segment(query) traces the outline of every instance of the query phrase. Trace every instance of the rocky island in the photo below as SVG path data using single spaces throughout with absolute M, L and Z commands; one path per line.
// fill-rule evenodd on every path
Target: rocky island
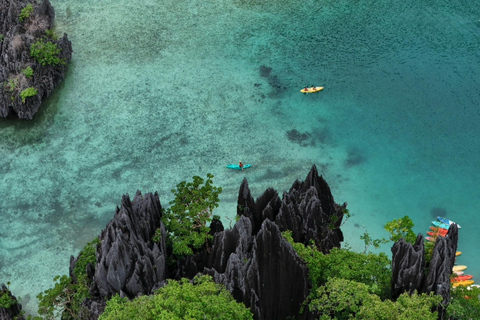
M 0 117 L 15 116 L 21 119 L 33 119 L 41 104 L 54 90 L 64 78 L 68 62 L 70 62 L 72 54 L 72 46 L 66 34 L 58 39 L 52 29 L 56 12 L 48 0 L 34 1 L 34 2 L 19 0 L 0 0 Z
M 169 233 L 161 219 L 164 211 L 157 193 L 142 194 L 139 190 L 133 199 L 125 194 L 113 218 L 99 236 L 97 241 L 91 243 L 93 261 L 88 263 L 81 261 L 82 253 L 70 260 L 70 282 L 79 284 L 79 274 L 84 274 L 88 284 L 88 297 L 82 300 L 80 310 L 75 319 L 98 319 L 105 309 L 108 300 L 116 295 L 129 299 L 152 294 L 159 288 L 165 286 L 169 279 L 193 278 L 199 274 L 210 275 L 216 283 L 224 285 L 236 301 L 243 304 L 251 310 L 254 319 L 317 319 L 319 314 L 316 310 L 302 307 L 315 286 L 310 275 L 310 267 L 281 232 L 289 230 L 294 242 L 306 246 L 311 246 L 322 255 L 329 255 L 340 247 L 344 237 L 340 228 L 346 209 L 346 204 L 340 205 L 335 202 L 328 185 L 314 165 L 304 181 L 296 181 L 281 199 L 275 189 L 268 189 L 254 201 L 245 178 L 239 189 L 237 212 L 237 223 L 230 229 L 225 229 L 219 219 L 213 219 L 210 228 L 211 240 L 191 255 L 172 262 L 172 254 L 166 242 Z M 394 244 L 391 269 L 387 266 L 391 281 L 389 296 L 393 300 L 399 298 L 401 294 L 430 293 L 441 296 L 437 301 L 441 301 L 435 308 L 439 319 L 447 319 L 445 309 L 450 301 L 450 281 L 458 237 L 458 230 L 454 224 L 446 237 L 438 239 L 427 267 L 423 238 L 420 233 L 415 244 L 406 243 L 403 239 Z M 12 319 L 22 309 L 14 302 L 10 308 L 0 308 L 1 319 Z M 160 236 L 155 242 L 156 233 Z

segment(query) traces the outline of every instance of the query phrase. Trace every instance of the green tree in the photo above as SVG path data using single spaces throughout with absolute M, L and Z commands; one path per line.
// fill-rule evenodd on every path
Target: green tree
M 209 233 L 210 229 L 207 225 L 212 219 L 212 213 L 214 208 L 218 207 L 219 199 L 219 195 L 222 191 L 222 187 L 216 187 L 212 185 L 214 175 L 208 173 L 206 181 L 198 176 L 193 176 L 193 182 L 188 182 L 184 181 L 178 184 L 176 189 L 171 191 L 175 196 L 174 200 L 170 202 L 171 207 L 165 210 L 162 220 L 165 225 L 168 232 L 167 244 L 172 247 L 174 256 L 193 255 L 193 250 L 201 247 L 212 237 Z
M 205 319 L 244 320 L 253 319 L 252 313 L 241 303 L 237 303 L 223 285 L 215 284 L 210 276 L 202 276 L 194 279 L 193 285 L 186 278 L 179 281 L 169 280 L 167 285 L 159 289 L 154 295 L 148 296 L 141 296 L 131 301 L 121 298 L 117 295 L 108 301 L 104 313 L 100 316 L 99 320 L 129 320 L 133 319 L 142 320 L 158 320 Z
M 387 223 L 384 227 L 391 235 L 389 240 L 396 242 L 402 238 L 406 241 L 413 244 L 415 243 L 417 237 L 413 231 L 414 224 L 412 220 L 407 216 L 403 216 L 405 217 L 399 219 L 395 219 L 392 221 Z
M 368 302 L 372 299 L 376 299 L 380 300 L 378 297 L 369 293 L 369 288 L 364 284 L 349 280 L 337 278 L 333 278 L 328 280 L 324 286 L 317 288 L 315 296 L 317 297 L 309 302 L 309 309 L 317 314 L 321 320 L 336 319 L 340 320 L 345 319 L 352 319 L 360 310 L 363 304 Z
M 442 300 L 442 297 L 432 293 L 419 295 L 415 293 L 411 295 L 407 293 L 402 294 L 395 302 L 388 300 L 383 301 L 376 295 L 369 292 L 369 288 L 365 284 L 354 281 L 338 278 L 331 278 L 325 285 L 317 289 L 316 298 L 311 301 L 309 305 L 310 310 L 317 313 L 320 319 L 336 319 L 341 320 L 345 319 L 386 320 L 436 320 L 438 316 L 437 312 L 431 312 L 432 308 Z
M 404 293 L 394 302 L 389 300 L 381 301 L 380 299 L 373 297 L 364 300 L 364 303 L 356 315 L 356 319 L 375 320 L 379 319 L 386 320 L 438 320 L 438 312 L 432 312 L 433 307 L 437 305 L 442 301 L 442 297 L 433 293 L 427 294 L 420 294 L 415 293 L 411 295 Z
M 89 288 L 91 281 L 87 275 L 86 268 L 89 263 L 95 264 L 96 260 L 95 256 L 96 248 L 100 241 L 96 238 L 85 246 L 80 253 L 73 272 L 78 281 L 74 282 L 72 278 L 65 275 L 61 276 L 57 276 L 53 279 L 55 283 L 54 287 L 47 290 L 37 296 L 39 303 L 38 313 L 45 319 L 55 319 L 55 313 L 62 314 L 62 319 L 82 319 L 79 315 L 86 311 L 82 309 L 81 303 L 86 299 L 90 297 Z
M 357 253 L 349 250 L 336 248 L 332 249 L 329 254 L 325 255 L 318 251 L 314 245 L 309 246 L 305 246 L 301 243 L 294 243 L 290 230 L 283 233 L 285 237 L 293 246 L 298 254 L 307 264 L 309 271 L 309 276 L 313 287 L 310 299 L 315 299 L 315 289 L 325 284 L 329 279 L 336 278 L 341 278 L 358 282 L 366 285 L 370 293 L 377 294 L 382 299 L 390 298 L 391 284 L 391 260 L 383 253 L 376 254 L 372 253 Z
M 11 297 L 10 292 L 7 288 L 6 290 L 1 290 L 0 293 L 0 308 L 9 308 L 13 305 L 16 304 L 16 301 Z
M 65 59 L 62 59 L 58 56 L 61 50 L 61 49 L 57 47 L 57 44 L 51 42 L 44 39 L 39 39 L 31 45 L 30 50 L 30 55 L 42 65 L 44 66 L 48 65 L 52 65 L 65 64 Z
M 463 286 L 460 286 L 456 288 L 451 290 L 451 300 L 449 305 L 447 308 L 447 315 L 452 319 L 478 319 L 480 312 L 480 288 L 472 287 L 468 288 Z

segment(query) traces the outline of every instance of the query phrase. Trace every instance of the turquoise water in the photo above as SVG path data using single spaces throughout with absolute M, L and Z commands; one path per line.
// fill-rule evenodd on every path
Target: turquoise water
M 356 250 L 364 250 L 359 238 L 366 228 L 373 237 L 387 236 L 381 227 L 392 219 L 408 215 L 416 222 L 415 232 L 425 232 L 431 220 L 439 213 L 461 223 L 459 250 L 465 253 L 457 260 L 480 282 L 480 256 L 475 245 L 480 239 L 474 223 L 480 204 L 477 185 L 479 179 L 480 147 L 477 125 L 480 119 L 479 67 L 480 9 L 475 1 L 320 1 L 214 0 L 206 1 L 158 0 L 134 1 L 51 0 L 56 12 L 56 32 L 66 32 L 73 44 L 74 54 L 66 79 L 31 122 L 0 120 L 0 182 L 2 223 L 0 227 L 0 282 L 11 281 L 14 293 L 21 297 L 28 313 L 36 309 L 36 294 L 50 287 L 54 276 L 68 273 L 69 255 L 74 255 L 104 228 L 125 193 L 158 191 L 164 206 L 171 200 L 170 190 L 180 181 L 211 172 L 216 184 L 223 187 L 222 202 L 217 210 L 227 226 L 235 214 L 237 192 L 243 177 L 247 176 L 254 196 L 259 196 L 269 186 L 286 191 L 296 178 L 303 179 L 314 162 L 329 183 L 337 203 L 348 202 L 353 216 L 343 227 L 347 243 Z M 241 160 L 254 166 L 244 172 L 229 171 L 223 166 Z M 298 92 L 303 86 L 316 84 L 326 87 L 320 94 L 303 95 Z

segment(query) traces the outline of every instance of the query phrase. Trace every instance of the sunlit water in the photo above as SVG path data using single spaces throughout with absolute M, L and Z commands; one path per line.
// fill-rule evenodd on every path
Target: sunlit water
M 438 213 L 461 223 L 459 250 L 465 253 L 457 260 L 480 282 L 480 258 L 475 244 L 480 241 L 476 220 L 480 206 L 478 194 L 480 147 L 477 125 L 480 119 L 479 66 L 480 6 L 474 1 L 398 1 L 194 0 L 96 1 L 50 0 L 56 11 L 56 33 L 66 32 L 73 44 L 74 54 L 66 79 L 31 122 L 10 120 L 0 121 L 0 212 L 0 282 L 12 281 L 11 290 L 21 298 L 28 313 L 36 310 L 36 294 L 50 287 L 54 276 L 68 273 L 69 259 L 102 230 L 125 193 L 158 191 L 164 206 L 172 199 L 170 191 L 179 181 L 212 172 L 215 184 L 224 188 L 218 212 L 228 227 L 235 214 L 238 187 L 245 176 L 256 198 L 270 185 L 282 193 L 297 179 L 303 179 L 314 162 L 331 187 L 337 203 L 347 202 L 354 216 L 343 226 L 346 242 L 356 250 L 364 250 L 359 237 L 366 229 L 374 237 L 388 236 L 382 226 L 391 219 L 408 215 L 416 222 L 415 232 L 424 232 Z M 224 165 L 241 160 L 254 166 L 246 171 L 229 171 Z M 298 91 L 309 84 L 326 86 L 322 93 L 303 95 Z

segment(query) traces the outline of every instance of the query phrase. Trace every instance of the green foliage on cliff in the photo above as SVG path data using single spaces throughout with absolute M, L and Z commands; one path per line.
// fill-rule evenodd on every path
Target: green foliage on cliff
M 406 242 L 413 244 L 415 243 L 417 237 L 412 229 L 414 225 L 413 221 L 407 216 L 403 216 L 405 217 L 399 219 L 395 219 L 384 226 L 384 227 L 391 235 L 389 240 L 396 242 L 402 238 L 404 238 Z
M 305 246 L 300 243 L 294 243 L 290 230 L 284 233 L 285 238 L 292 244 L 298 254 L 307 264 L 309 271 L 309 275 L 314 289 L 323 285 L 331 278 L 341 278 L 362 283 L 367 286 L 369 293 L 378 295 L 381 299 L 385 299 L 390 296 L 391 280 L 391 262 L 385 254 L 363 253 L 358 253 L 344 249 L 333 248 L 329 254 L 325 255 L 318 251 L 315 246 Z
M 58 38 L 54 31 L 50 29 L 45 31 L 47 37 L 53 40 L 57 40 Z
M 29 78 L 33 76 L 34 73 L 32 68 L 30 66 L 26 67 L 26 68 L 22 70 L 22 72 L 25 76 L 25 77 Z
M 84 300 L 90 297 L 89 288 L 91 281 L 87 276 L 86 267 L 89 263 L 95 264 L 96 260 L 95 255 L 97 244 L 100 243 L 98 237 L 85 246 L 80 253 L 75 267 L 73 272 L 78 281 L 74 282 L 72 278 L 65 275 L 61 276 L 57 276 L 53 279 L 55 282 L 55 286 L 38 295 L 39 305 L 38 313 L 45 319 L 56 319 L 55 314 L 62 314 L 62 319 L 79 319 L 79 315 L 83 312 L 81 304 Z
M 210 229 L 206 224 L 212 221 L 212 212 L 218 206 L 219 200 L 219 195 L 222 191 L 222 187 L 216 187 L 212 185 L 214 176 L 211 174 L 207 174 L 207 180 L 195 175 L 192 182 L 188 182 L 184 181 L 178 184 L 176 189 L 171 191 L 175 196 L 174 200 L 170 202 L 171 207 L 165 210 L 162 220 L 168 231 L 167 245 L 172 247 L 174 256 L 193 255 L 193 250 L 201 247 L 212 237 L 209 233 Z
M 437 314 L 431 311 L 432 307 L 439 303 L 443 299 L 439 296 L 433 295 L 402 294 L 395 302 L 389 300 L 391 287 L 391 262 L 385 254 L 363 253 L 358 253 L 344 249 L 335 248 L 327 255 L 321 254 L 314 245 L 306 246 L 300 243 L 294 243 L 290 230 L 283 233 L 286 239 L 291 243 L 298 254 L 307 264 L 312 285 L 312 290 L 304 305 L 321 319 L 352 319 L 423 320 L 437 319 Z
M 38 90 L 32 87 L 30 87 L 25 89 L 20 93 L 20 94 L 22 101 L 22 103 L 25 103 L 25 99 L 29 97 L 35 96 L 37 94 Z
M 22 9 L 20 14 L 19 17 L 19 21 L 22 22 L 30 17 L 31 13 L 33 13 L 34 9 L 32 4 L 30 3 L 29 3 Z
M 450 319 L 478 319 L 480 312 L 480 288 L 471 287 L 470 290 L 463 286 L 460 286 L 456 288 L 451 290 L 451 300 L 449 305 L 447 308 L 447 314 Z
M 99 320 L 129 320 L 133 319 L 142 320 L 153 320 L 210 319 L 239 320 L 246 320 L 253 319 L 252 313 L 242 304 L 235 301 L 229 292 L 221 285 L 215 284 L 210 276 L 196 277 L 193 284 L 186 279 L 179 281 L 170 280 L 167 285 L 159 289 L 155 295 L 147 296 L 141 296 L 131 301 L 121 298 L 117 295 L 107 302 L 105 312 L 100 316 Z
M 416 294 L 410 295 L 407 293 L 402 294 L 395 302 L 388 300 L 382 301 L 377 295 L 370 293 L 369 287 L 365 284 L 354 281 L 338 278 L 331 278 L 324 286 L 320 287 L 316 290 L 315 299 L 311 300 L 309 306 L 310 310 L 316 313 L 321 320 L 332 319 L 373 319 L 396 320 L 436 320 L 438 316 L 437 312 L 432 312 L 431 309 L 442 300 L 442 297 L 432 294 Z
M 10 292 L 7 288 L 6 290 L 4 290 L 0 291 L 0 308 L 10 308 L 11 306 L 16 304 L 16 301 L 11 297 Z
M 57 44 L 51 42 L 44 38 L 45 39 L 40 39 L 33 43 L 30 48 L 30 55 L 42 65 L 44 66 L 49 65 L 53 65 L 64 64 L 66 63 L 64 59 L 59 58 L 59 54 L 61 49 L 57 47 Z

